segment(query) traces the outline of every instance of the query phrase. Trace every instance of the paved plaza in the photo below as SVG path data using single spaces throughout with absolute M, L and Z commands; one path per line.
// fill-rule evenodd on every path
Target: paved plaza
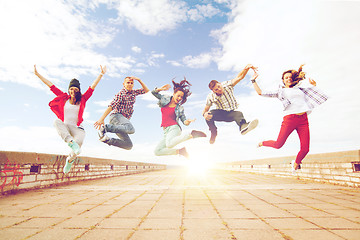
M 188 240 L 235 239 L 278 239 L 311 240 L 360 239 L 360 189 L 302 181 L 295 178 L 282 178 L 262 175 L 212 171 L 205 174 L 192 174 L 183 169 L 170 169 L 168 170 L 97 180 L 79 182 L 74 184 L 52 188 L 34 190 L 0 197 L 0 239 L 82 239 L 96 240 L 107 239 L 123 239 L 140 240 L 147 239 L 164 240 L 180 239 Z

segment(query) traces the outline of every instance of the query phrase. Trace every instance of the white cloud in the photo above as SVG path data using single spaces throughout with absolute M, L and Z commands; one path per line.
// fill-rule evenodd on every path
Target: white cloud
M 189 19 L 193 21 L 202 21 L 206 18 L 210 18 L 216 15 L 221 13 L 221 11 L 210 4 L 206 4 L 208 5 L 196 5 L 196 8 L 192 9 L 191 9 L 188 11 Z
M 165 55 L 161 53 L 152 52 L 148 58 L 147 59 L 147 64 L 150 66 L 158 66 L 158 65 L 157 61 L 160 59 L 165 57 Z
M 112 3 L 112 7 L 118 11 L 118 18 L 113 21 L 119 23 L 126 22 L 129 26 L 134 27 L 138 30 L 144 34 L 154 35 L 161 31 L 174 29 L 177 25 L 185 21 L 186 21 L 186 12 L 187 10 L 186 5 L 184 2 L 164 0 L 151 1 L 139 0 L 124 0 L 116 3 Z
M 137 53 L 141 53 L 142 49 L 140 47 L 134 46 L 130 49 L 134 52 Z
M 121 24 L 125 22 L 128 26 L 133 27 L 142 33 L 148 35 L 155 35 L 162 31 L 169 31 L 174 29 L 179 25 L 187 21 L 202 21 L 206 18 L 210 18 L 222 14 L 220 10 L 216 8 L 211 4 L 202 5 L 198 4 L 193 8 L 189 7 L 186 1 L 166 0 L 149 1 L 147 0 L 123 0 L 116 3 L 109 1 L 109 7 L 118 10 L 118 17 L 112 22 Z M 218 3 L 226 5 L 229 2 Z
M 177 61 L 171 60 L 170 60 L 166 61 L 166 62 L 176 67 L 184 66 L 182 64 Z
M 213 49 L 211 52 L 207 53 L 201 53 L 200 55 L 196 56 L 192 56 L 190 55 L 183 57 L 182 61 L 185 66 L 192 68 L 205 68 L 209 67 L 212 62 L 216 62 L 216 61 L 219 57 L 219 49 Z
M 107 25 L 107 27 L 87 18 L 87 9 L 78 7 L 69 2 L 63 2 L 54 0 L 42 1 L 28 1 L 24 0 L 16 2 L 8 1 L 1 1 L 0 6 L 0 27 L 2 30 L 2 36 L 0 39 L 0 50 L 2 54 L 0 61 L 0 81 L 9 81 L 16 82 L 43 89 L 43 85 L 33 73 L 33 65 L 36 63 L 42 74 L 55 83 L 62 79 L 70 79 L 76 76 L 87 74 L 95 75 L 99 73 L 99 62 L 104 65 L 106 64 L 112 70 L 107 73 L 110 75 L 116 72 L 121 72 L 130 69 L 135 62 L 131 57 L 120 58 L 116 57 L 108 57 L 101 54 L 94 50 L 96 48 L 102 48 L 108 45 L 114 38 L 116 31 Z

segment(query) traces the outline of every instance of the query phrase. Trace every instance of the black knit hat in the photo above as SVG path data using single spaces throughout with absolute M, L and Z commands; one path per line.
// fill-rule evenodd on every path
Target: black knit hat
M 68 88 L 72 87 L 76 87 L 80 90 L 78 91 L 82 90 L 80 88 L 80 82 L 76 79 L 75 78 L 71 80 L 69 84 L 69 87 Z

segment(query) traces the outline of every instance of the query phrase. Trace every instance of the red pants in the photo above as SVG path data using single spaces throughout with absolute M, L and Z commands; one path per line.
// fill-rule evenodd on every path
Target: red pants
M 296 163 L 300 164 L 302 160 L 307 154 L 309 151 L 309 145 L 310 139 L 308 119 L 306 114 L 300 115 L 292 114 L 284 117 L 283 120 L 280 131 L 276 142 L 271 140 L 262 142 L 263 146 L 272 147 L 278 149 L 282 147 L 286 141 L 289 135 L 295 130 L 297 131 L 300 141 L 300 150 L 298 154 L 296 159 Z

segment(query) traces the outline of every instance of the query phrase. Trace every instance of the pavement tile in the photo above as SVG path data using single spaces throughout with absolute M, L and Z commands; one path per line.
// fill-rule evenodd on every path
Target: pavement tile
M 241 218 L 258 218 L 255 214 L 250 211 L 246 210 L 221 210 L 220 208 L 219 212 L 220 216 L 225 219 L 228 218 L 234 218 L 232 219 Z
M 346 219 L 340 218 L 305 218 L 308 220 L 322 227 L 332 229 L 360 229 L 360 224 L 352 222 Z
M 180 230 L 137 230 L 132 236 L 130 239 L 133 240 L 150 240 L 154 239 L 159 240 L 165 240 L 180 239 Z
M 233 239 L 232 236 L 232 234 L 227 230 L 216 229 L 212 229 L 208 228 L 209 229 L 194 229 L 186 230 L 183 232 L 183 236 L 184 240 L 195 240 L 193 239 L 200 240 L 229 240 Z
M 299 218 L 280 218 L 276 219 L 266 219 L 266 223 L 267 221 L 273 228 L 278 229 L 318 229 L 319 227 L 309 222 Z
M 336 234 L 341 236 L 349 240 L 359 240 L 360 233 L 360 229 L 353 229 L 349 230 L 330 230 Z
M 130 229 L 99 229 L 95 228 L 84 234 L 78 239 L 83 240 L 126 240 L 129 234 L 130 234 L 134 231 Z
M 242 240 L 240 239 L 263 240 L 269 239 L 274 240 L 284 240 L 283 236 L 277 231 L 276 230 L 266 229 L 262 229 L 260 230 L 232 230 L 233 233 L 236 238 L 237 239 Z
M 67 229 L 55 228 L 52 228 L 44 230 L 43 231 L 27 239 L 36 240 L 47 240 L 51 239 L 62 240 L 74 239 L 81 234 L 87 230 L 83 229 Z
M 220 219 L 205 219 L 207 220 L 201 219 L 192 219 L 184 218 L 183 221 L 183 227 L 186 229 L 225 229 L 225 225 L 224 225 L 222 220 Z
M 90 217 L 78 216 L 74 216 L 56 225 L 54 228 L 77 228 L 82 229 L 80 228 L 87 229 L 93 227 L 102 220 L 102 218 L 96 217 Z
M 176 219 L 175 218 L 169 219 L 165 218 L 161 219 L 157 218 L 148 218 L 140 225 L 140 229 L 160 230 L 164 230 L 169 229 L 167 230 L 173 229 L 171 230 L 176 230 L 180 229 L 181 225 L 181 220 L 180 218 Z
M 313 239 L 318 240 L 316 239 L 327 240 L 338 240 L 342 239 L 343 240 L 344 239 L 326 230 L 312 229 L 292 229 L 290 230 L 281 230 L 286 236 L 291 237 L 288 239 L 297 240 L 306 240 Z
M 270 226 L 261 220 L 257 218 L 255 219 L 225 219 L 226 222 L 230 229 L 262 229 L 260 230 L 272 229 Z
M 111 218 L 107 218 L 100 222 L 100 224 L 96 227 L 99 228 L 108 228 L 127 229 L 131 229 L 135 228 L 140 224 L 141 220 L 140 218 L 121 218 L 109 217 Z
M 1 240 L 17 240 L 24 239 L 29 236 L 34 234 L 40 230 L 38 229 L 32 228 L 32 229 L 6 228 L 4 229 L 0 229 L 0 232 Z

